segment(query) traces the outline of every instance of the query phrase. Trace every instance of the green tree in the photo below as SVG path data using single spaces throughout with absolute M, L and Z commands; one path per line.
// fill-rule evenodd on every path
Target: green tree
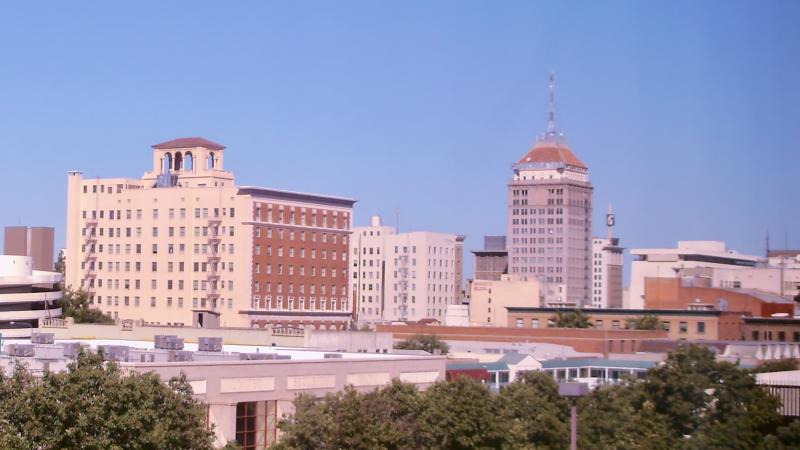
M 508 427 L 500 418 L 499 406 L 490 390 L 482 383 L 474 379 L 466 377 L 460 377 L 453 381 L 436 383 L 424 392 L 421 409 L 418 415 L 418 431 L 422 441 L 422 448 L 455 450 L 468 449 L 494 449 L 506 447 L 508 443 Z
M 626 319 L 626 324 L 628 329 L 641 330 L 665 330 L 665 326 L 657 316 L 650 314 L 637 317 L 631 317 Z
M 768 450 L 794 450 L 800 447 L 800 419 L 794 418 L 787 424 L 778 428 L 774 433 L 766 437 L 764 449 Z
M 793 358 L 791 359 L 787 359 L 775 360 L 767 361 L 755 368 L 751 369 L 751 373 L 761 373 L 798 370 L 798 360 Z
M 570 311 L 559 311 L 550 318 L 556 328 L 591 328 L 590 316 L 583 311 L 578 309 Z
M 706 348 L 689 344 L 671 352 L 665 364 L 652 368 L 641 384 L 644 400 L 652 403 L 654 410 L 664 417 L 674 439 L 690 436 L 687 445 L 691 448 L 764 448 L 764 438 L 779 425 L 781 418 L 778 413 L 779 400 L 757 384 L 753 376 L 732 363 L 716 361 L 715 354 Z
M 63 298 L 61 301 L 62 313 L 62 317 L 72 317 L 76 323 L 87 323 L 110 324 L 114 322 L 112 318 L 102 312 L 98 309 L 92 307 L 89 303 L 87 293 L 82 290 L 76 290 L 66 289 Z
M 579 448 L 590 450 L 667 450 L 678 447 L 675 437 L 671 434 L 664 417 L 656 412 L 651 402 L 645 401 L 640 387 L 624 385 L 601 387 L 579 401 L 579 414 L 578 428 Z
M 501 420 L 509 429 L 509 436 L 512 448 L 534 448 L 542 450 L 567 448 L 569 443 L 569 404 L 558 392 L 558 385 L 552 377 L 542 372 L 524 372 L 515 382 L 508 385 L 500 392 L 497 400 L 499 405 Z
M 123 374 L 115 363 L 103 363 L 101 355 L 81 353 L 65 372 L 49 372 L 37 379 L 20 365 L 10 378 L 0 374 L 0 447 L 5 448 L 69 449 L 101 450 L 106 449 L 212 449 L 213 432 L 205 427 L 205 408 L 192 397 L 191 387 L 183 376 L 163 383 L 155 373 L 140 374 L 136 373 Z
M 431 354 L 436 353 L 437 349 L 442 354 L 447 354 L 449 351 L 449 345 L 443 341 L 436 335 L 417 335 L 395 344 L 395 349 L 416 350 L 423 350 Z
M 65 271 L 66 265 L 64 251 L 60 250 L 58 254 L 57 259 L 54 264 L 54 271 L 59 272 L 63 275 L 65 275 Z
M 300 395 L 294 400 L 295 412 L 293 416 L 281 420 L 279 427 L 284 434 L 281 442 L 277 445 L 277 449 L 384 449 L 421 448 L 416 419 L 419 410 L 421 397 L 414 386 L 396 380 L 385 388 L 362 394 L 349 385 L 345 390 L 335 393 L 331 393 L 322 398 L 316 398 L 310 395 Z

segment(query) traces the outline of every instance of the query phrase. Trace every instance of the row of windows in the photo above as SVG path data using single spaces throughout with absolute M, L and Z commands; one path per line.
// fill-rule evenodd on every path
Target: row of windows
M 275 297 L 275 304 L 274 309 L 281 310 L 285 309 L 290 310 L 317 310 L 317 305 L 320 310 L 327 310 L 328 300 L 330 300 L 330 304 L 331 310 L 347 310 L 348 304 L 346 297 L 340 299 L 333 297 L 329 299 L 325 297 L 320 297 L 318 303 L 316 297 L 311 297 L 307 299 L 304 297 L 298 297 L 296 300 L 293 296 L 285 298 L 279 295 Z M 252 298 L 251 305 L 251 309 L 273 309 L 272 301 L 274 299 L 269 295 L 264 296 L 263 300 L 257 295 Z
M 217 263 L 213 262 L 209 263 L 205 262 L 193 262 L 192 267 L 194 272 L 217 272 L 218 270 L 225 271 L 227 266 L 228 272 L 233 272 L 234 268 L 234 262 L 227 263 L 223 262 Z M 127 273 L 131 272 L 131 262 L 127 261 L 123 262 L 122 267 L 120 261 L 108 261 L 105 266 L 108 272 L 122 272 L 121 268 Z M 98 261 L 96 265 L 94 261 L 85 261 L 81 263 L 81 269 L 85 271 L 87 267 L 91 270 L 103 270 L 104 265 L 102 261 Z M 175 271 L 176 265 L 173 261 L 167 262 L 167 272 L 171 273 Z M 133 264 L 134 272 L 140 272 L 142 263 L 136 260 Z M 177 272 L 184 272 L 186 267 L 183 261 L 177 263 Z M 151 262 L 151 272 L 157 272 L 157 262 Z
M 106 296 L 104 297 L 99 295 L 90 297 L 89 302 L 91 304 L 103 305 L 105 300 L 105 306 L 126 306 L 140 307 L 142 303 L 140 296 Z M 219 303 L 216 299 L 196 298 L 192 298 L 192 308 L 203 308 L 210 307 L 216 310 L 218 303 L 221 308 L 227 306 L 228 309 L 233 309 L 233 298 L 223 299 L 219 299 Z M 149 305 L 149 307 L 154 308 L 160 305 L 171 307 L 184 308 L 184 297 L 179 297 L 175 298 L 169 297 L 160 300 L 155 297 L 150 297 L 149 302 L 145 301 L 145 305 Z
M 223 216 L 235 217 L 235 208 L 194 208 L 194 218 L 209 218 L 209 212 L 214 219 Z M 143 209 L 132 210 L 127 208 L 124 215 L 126 220 L 131 220 L 135 217 L 136 220 L 141 220 L 143 216 Z M 109 220 L 122 220 L 123 215 L 121 210 L 108 210 L 107 216 Z M 106 217 L 105 210 L 91 210 L 91 220 L 103 219 Z M 187 208 L 181 208 L 177 210 L 179 219 L 186 219 Z M 168 208 L 168 219 L 176 219 L 176 208 Z M 159 219 L 159 208 L 155 208 L 150 211 L 152 211 L 152 219 Z M 81 218 L 86 219 L 89 215 L 89 211 L 83 209 Z
M 134 254 L 142 254 L 142 244 L 124 244 L 124 248 L 119 244 L 100 244 L 82 244 L 81 249 L 81 253 L 97 253 L 122 254 L 124 249 L 124 254 L 129 254 L 133 251 Z M 234 243 L 224 244 L 200 244 L 196 243 L 193 246 L 193 254 L 209 254 L 214 255 L 222 253 L 234 254 Z M 166 245 L 166 250 L 167 254 L 173 254 L 177 253 L 184 254 L 186 251 L 186 245 L 182 243 L 177 245 L 171 243 Z M 152 254 L 158 254 L 159 244 L 151 244 L 151 250 Z
M 288 236 L 289 241 L 294 241 L 296 236 L 297 236 L 300 241 L 306 241 L 306 231 L 285 230 L 282 228 L 278 228 L 276 233 L 278 238 L 282 240 Z M 264 236 L 268 238 L 273 238 L 273 228 L 256 226 L 255 229 L 255 236 L 258 238 Z M 336 245 L 339 238 L 336 233 L 330 233 L 330 242 Z M 328 243 L 328 233 L 321 232 L 320 241 L 323 243 Z M 310 231 L 310 242 L 317 242 L 317 232 Z M 341 236 L 341 243 L 346 245 L 348 241 L 347 236 Z
M 109 238 L 119 238 L 124 237 L 129 238 L 134 237 L 134 230 L 136 238 L 142 238 L 142 227 L 125 227 L 123 236 L 122 227 L 111 227 L 105 228 L 101 227 L 87 226 L 82 229 L 82 236 L 98 236 L 103 237 L 105 232 Z M 234 226 L 224 227 L 210 226 L 194 226 L 194 237 L 221 237 L 227 235 L 233 238 L 234 234 Z M 186 237 L 186 227 L 182 226 L 178 227 L 170 226 L 167 231 L 169 237 L 176 237 L 176 228 L 178 237 Z M 159 237 L 159 227 L 153 226 L 151 232 L 151 237 Z
M 276 205 L 274 209 L 272 204 L 267 204 L 265 208 L 263 203 L 255 206 L 254 216 L 254 220 L 261 221 L 264 216 L 263 211 L 266 211 L 265 221 L 267 222 L 284 224 L 330 228 L 349 229 L 349 216 L 347 213 L 337 213 L 332 211 L 322 210 L 319 215 L 314 208 L 309 215 L 307 209 L 303 208 L 291 206 Z M 341 214 L 341 220 L 338 219 Z
M 276 250 L 276 254 L 279 258 L 285 255 L 289 257 L 298 257 L 302 258 L 306 257 L 306 249 L 302 248 L 288 247 L 284 253 L 284 247 L 278 246 Z M 273 256 L 273 249 L 271 245 L 267 245 L 264 249 L 265 256 Z M 256 256 L 260 256 L 262 253 L 262 248 L 260 244 L 256 244 L 254 248 L 254 252 Z M 328 250 L 324 249 L 320 249 L 320 255 L 322 260 L 328 259 Z M 316 259 L 317 251 L 316 249 L 312 248 L 309 253 L 311 259 Z M 330 250 L 331 260 L 337 260 L 337 250 Z M 344 261 L 347 256 L 346 251 L 341 251 L 341 257 Z
M 332 295 L 336 295 L 337 289 L 337 285 L 333 284 L 329 286 L 331 290 L 327 291 L 327 286 L 321 283 L 317 289 L 317 284 L 310 284 L 308 287 L 308 293 L 314 295 L 318 293 L 325 296 L 328 292 Z M 256 293 L 272 293 L 272 282 L 259 282 L 257 281 L 253 283 L 253 291 Z M 287 283 L 286 293 L 293 294 L 296 292 L 302 294 L 306 294 L 306 285 L 302 283 L 297 284 L 297 290 L 294 283 Z M 275 292 L 279 294 L 284 293 L 284 284 L 281 282 L 277 282 Z M 347 289 L 346 285 L 340 285 L 339 289 L 341 297 L 347 295 L 346 289 Z M 262 283 L 263 285 L 263 292 L 262 289 Z
M 233 280 L 192 280 L 192 290 L 197 291 L 201 291 L 221 289 L 233 290 Z M 137 279 L 132 280 L 128 279 L 121 280 L 119 279 L 106 279 L 105 289 L 123 289 L 127 290 L 134 289 L 134 290 L 141 289 L 141 280 Z M 97 288 L 103 288 L 104 286 L 102 277 L 97 279 L 95 284 L 95 278 L 86 278 L 81 281 L 81 287 L 86 287 L 90 289 Z M 166 280 L 166 290 L 185 290 L 185 280 Z M 150 283 L 150 289 L 158 289 L 158 280 L 152 279 Z
M 296 271 L 294 265 L 287 265 L 284 271 L 284 264 L 276 264 L 276 275 L 287 275 L 292 276 L 297 275 L 302 276 L 306 276 L 306 270 L 305 266 L 298 266 Z M 328 277 L 329 273 L 331 278 L 337 278 L 337 272 L 336 268 L 329 268 L 321 267 L 319 273 L 321 277 Z M 272 265 L 270 264 L 264 264 L 264 274 L 270 275 L 273 274 Z M 317 270 L 316 266 L 310 266 L 309 275 L 313 277 L 317 276 Z M 254 268 L 254 273 L 259 274 L 261 273 L 262 267 L 260 263 L 255 263 Z M 342 277 L 346 277 L 346 269 L 341 270 Z

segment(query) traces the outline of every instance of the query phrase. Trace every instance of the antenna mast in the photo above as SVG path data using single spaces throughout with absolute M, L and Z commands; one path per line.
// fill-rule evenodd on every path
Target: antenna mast
M 555 115 L 556 111 L 555 100 L 555 77 L 553 72 L 551 72 L 549 77 L 548 90 L 549 88 L 548 109 L 548 119 L 546 133 L 547 136 L 552 136 L 556 135 L 556 128 Z

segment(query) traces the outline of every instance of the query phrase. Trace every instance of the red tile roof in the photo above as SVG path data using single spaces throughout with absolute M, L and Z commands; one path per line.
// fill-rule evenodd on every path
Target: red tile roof
M 200 137 L 187 137 L 185 138 L 179 138 L 154 145 L 151 148 L 158 149 L 168 149 L 191 148 L 201 147 L 213 150 L 221 150 L 225 148 L 223 145 Z
M 587 169 L 587 167 L 567 146 L 543 142 L 538 142 L 519 162 L 520 164 L 529 163 L 562 162 L 568 165 L 575 166 L 580 168 Z

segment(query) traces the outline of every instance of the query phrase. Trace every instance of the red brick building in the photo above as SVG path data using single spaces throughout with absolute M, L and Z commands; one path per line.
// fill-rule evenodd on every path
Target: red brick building
M 285 326 L 343 329 L 353 316 L 353 305 L 349 302 L 347 277 L 349 240 L 353 200 L 333 197 L 256 188 L 243 188 L 244 193 L 252 195 L 252 297 L 251 308 L 247 312 L 252 326 L 264 327 L 270 324 Z

